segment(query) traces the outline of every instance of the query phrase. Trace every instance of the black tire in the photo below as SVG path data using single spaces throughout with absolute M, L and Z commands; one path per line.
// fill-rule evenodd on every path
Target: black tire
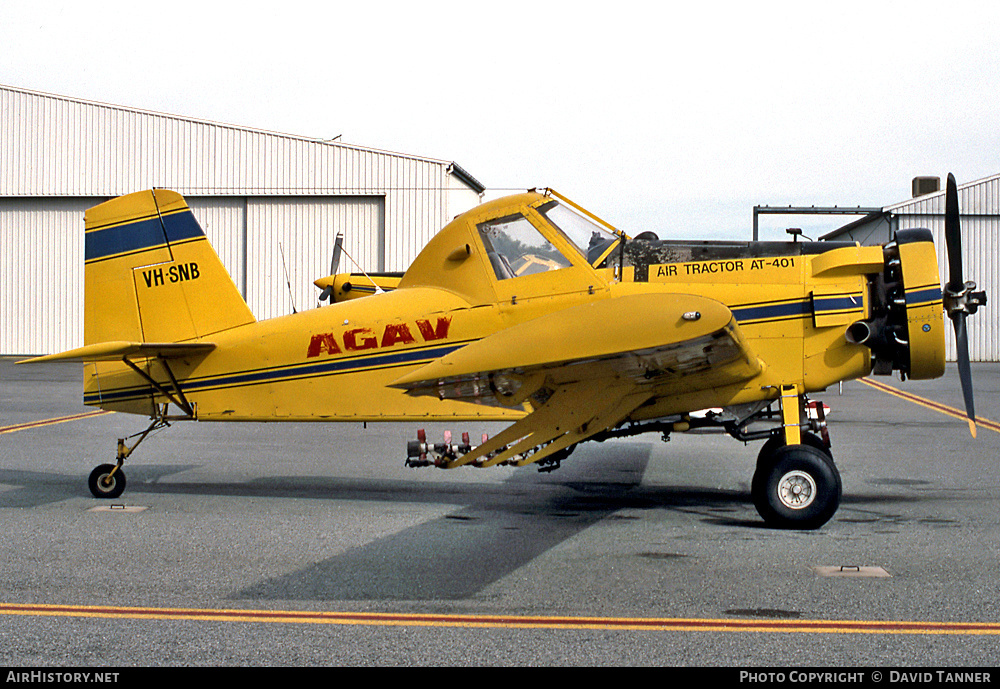
M 764 444 L 761 449 L 758 456 L 758 465 L 774 454 L 778 448 L 785 446 L 784 433 L 771 436 Z M 821 438 L 815 434 L 804 431 L 800 433 L 802 444 L 808 445 L 822 452 L 833 462 L 831 449 L 827 446 Z
M 830 457 L 812 445 L 801 444 L 780 447 L 768 457 L 762 457 L 753 478 L 751 491 L 754 504 L 759 514 L 769 526 L 787 529 L 815 529 L 820 527 L 832 517 L 839 507 L 842 491 L 842 485 L 839 473 Z
M 96 467 L 91 473 L 88 480 L 89 489 L 95 498 L 112 499 L 119 497 L 123 492 L 126 486 L 126 478 L 124 473 L 120 468 L 112 474 L 116 465 L 108 464 L 103 464 Z

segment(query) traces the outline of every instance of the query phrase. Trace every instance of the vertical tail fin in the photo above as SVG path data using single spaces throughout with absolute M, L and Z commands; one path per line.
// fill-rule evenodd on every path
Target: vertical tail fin
M 152 342 L 180 342 L 202 338 L 217 332 L 253 322 L 254 317 L 181 195 L 169 190 L 148 190 L 116 198 L 88 210 L 85 215 L 85 344 L 115 341 Z

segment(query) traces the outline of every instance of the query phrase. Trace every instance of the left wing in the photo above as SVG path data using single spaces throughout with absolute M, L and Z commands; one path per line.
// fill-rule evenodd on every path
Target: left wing
M 760 361 L 751 353 L 729 309 L 720 302 L 699 296 L 670 294 L 635 294 L 589 303 L 547 315 L 504 330 L 469 345 L 400 378 L 392 384 L 412 394 L 512 406 L 526 405 L 529 413 L 506 430 L 450 464 L 489 465 L 514 459 L 519 464 L 535 462 L 619 424 L 644 403 L 682 387 L 686 393 L 750 379 L 761 371 Z

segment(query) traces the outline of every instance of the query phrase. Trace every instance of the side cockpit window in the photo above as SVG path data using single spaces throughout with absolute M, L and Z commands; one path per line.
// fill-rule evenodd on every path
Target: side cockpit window
M 478 225 L 478 229 L 489 259 L 498 280 L 501 280 L 570 267 L 571 263 L 522 215 L 515 215 L 494 220 Z

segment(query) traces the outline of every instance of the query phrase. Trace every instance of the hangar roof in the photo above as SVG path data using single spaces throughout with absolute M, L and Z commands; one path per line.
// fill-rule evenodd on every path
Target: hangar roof
M 449 161 L 264 130 L 43 93 L 0 84 L 0 109 L 5 115 L 0 137 L 5 142 L 0 151 L 0 196 L 111 196 L 153 186 L 169 187 L 188 194 L 352 194 L 381 193 L 406 187 L 453 189 L 456 183 L 480 195 L 486 188 L 459 165 Z
M 944 215 L 945 189 L 939 191 L 923 195 L 883 207 L 880 213 L 873 213 L 845 225 L 821 237 L 822 240 L 834 240 L 860 228 L 881 223 L 891 216 L 910 215 Z M 974 215 L 1000 215 L 1000 173 L 985 178 L 958 185 L 959 203 L 963 216 Z

